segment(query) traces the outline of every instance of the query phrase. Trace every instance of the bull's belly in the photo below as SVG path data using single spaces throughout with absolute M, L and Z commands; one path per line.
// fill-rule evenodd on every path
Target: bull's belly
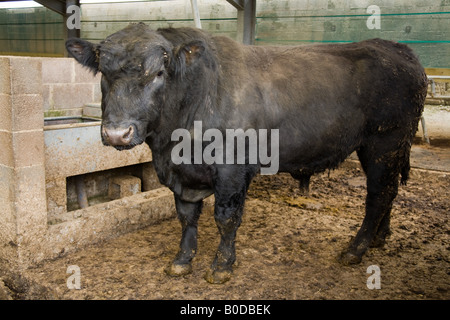
M 314 172 L 318 172 L 330 168 L 334 168 L 343 161 L 354 151 L 360 146 L 364 138 L 365 117 L 361 110 L 353 105 L 332 104 L 328 105 L 324 103 L 319 107 L 308 109 L 308 113 L 301 109 L 281 123 L 279 133 L 279 171 L 284 172 L 291 172 L 301 169 L 310 170 Z M 318 112 L 321 116 L 314 115 L 313 111 Z
M 292 172 L 298 170 L 309 170 L 313 172 L 319 172 L 331 168 L 335 168 L 360 146 L 362 138 L 357 134 L 349 135 L 342 135 L 342 132 L 336 136 L 330 135 L 324 136 L 323 138 L 311 137 L 307 137 L 298 141 L 280 139 L 279 154 L 279 172 Z
M 291 150 L 289 155 L 280 154 L 279 165 L 279 172 L 294 172 L 298 170 L 307 170 L 313 172 L 320 172 L 330 168 L 335 168 L 349 156 L 356 148 L 345 148 L 338 150 L 329 150 L 329 152 L 312 152 L 309 150 L 303 150 L 299 149 L 297 153 L 296 150 Z

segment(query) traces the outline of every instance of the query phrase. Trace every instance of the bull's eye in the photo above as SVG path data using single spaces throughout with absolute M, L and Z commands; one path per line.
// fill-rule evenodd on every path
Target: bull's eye
M 157 74 L 158 77 L 161 77 L 163 75 L 163 71 L 159 71 Z

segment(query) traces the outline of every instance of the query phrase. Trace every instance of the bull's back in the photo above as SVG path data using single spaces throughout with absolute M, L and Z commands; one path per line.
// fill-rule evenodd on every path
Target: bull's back
M 364 138 L 380 129 L 387 131 L 395 127 L 404 127 L 411 131 L 417 122 L 423 109 L 423 103 L 427 80 L 423 69 L 416 57 L 407 46 L 389 41 L 375 39 L 352 44 L 285 47 L 266 47 L 242 46 L 237 44 L 227 45 L 221 58 L 222 72 L 229 77 L 226 82 L 228 92 L 233 96 L 235 112 L 229 112 L 230 119 L 227 123 L 237 127 L 279 129 L 280 141 L 280 171 L 289 171 L 292 166 L 313 166 L 319 170 L 335 165 L 344 159 L 363 142 Z
M 422 114 L 428 81 L 424 70 L 418 59 L 410 48 L 406 45 L 382 39 L 372 39 L 353 44 L 344 45 L 344 54 L 347 54 L 353 63 L 360 66 L 358 78 L 364 85 L 364 94 L 361 98 L 368 102 L 362 106 L 368 122 L 378 127 L 385 124 L 387 128 L 391 126 L 406 125 L 417 120 Z
M 250 54 L 246 57 L 248 66 L 247 70 L 255 83 L 259 83 L 259 90 L 270 89 L 272 98 L 269 102 L 279 108 L 298 110 L 303 113 L 313 105 L 313 112 L 318 112 L 323 104 L 327 105 L 331 103 L 342 111 L 347 108 L 359 108 L 368 118 L 383 121 L 387 118 L 401 122 L 410 115 L 419 116 L 422 111 L 416 107 L 423 103 L 424 95 L 427 85 L 427 79 L 423 68 L 417 58 L 408 46 L 390 41 L 378 39 L 373 39 L 357 43 L 334 45 L 324 45 L 289 47 L 270 47 L 266 49 L 259 47 L 249 47 Z M 383 110 L 381 117 L 376 116 Z M 332 108 L 325 108 L 328 113 Z

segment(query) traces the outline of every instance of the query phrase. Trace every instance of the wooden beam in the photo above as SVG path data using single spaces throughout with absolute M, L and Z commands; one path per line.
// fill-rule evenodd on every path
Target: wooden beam
M 66 32 L 66 39 L 75 37 L 79 38 L 80 36 L 80 27 L 79 29 L 75 28 L 69 29 L 67 26 L 67 20 L 73 13 L 71 12 L 67 13 L 67 8 L 73 5 L 79 6 L 77 7 L 80 8 L 80 1 L 78 0 L 66 0 L 64 6 L 65 4 L 64 15 L 63 13 L 64 19 L 65 25 L 64 25 Z M 81 19 L 81 17 L 78 18 Z
M 256 0 L 242 0 L 243 4 L 243 9 L 238 9 L 237 16 L 237 41 L 249 45 L 254 45 L 256 22 Z
M 64 27 L 63 25 L 64 31 L 64 43 L 67 39 L 74 38 L 80 38 L 80 34 L 81 28 L 80 29 L 74 28 L 69 28 L 67 24 L 67 20 L 70 18 L 73 13 L 69 11 L 69 13 L 67 13 L 67 8 L 72 5 L 76 5 L 76 6 L 80 7 L 80 3 L 79 0 L 68 0 L 63 2 L 65 2 L 65 7 L 63 16 L 64 18 Z M 64 56 L 68 57 L 69 56 L 68 52 L 64 49 Z
M 36 2 L 57 13 L 64 16 L 66 13 L 66 1 L 54 0 L 35 0 L 35 2 Z
M 256 0 L 245 0 L 244 11 L 244 19 L 243 42 L 244 44 L 253 45 L 255 41 L 256 16 Z
M 244 1 L 246 0 L 227 0 L 227 2 L 228 2 L 232 5 L 238 10 L 244 10 Z
M 34 0 L 37 2 L 47 8 L 63 16 L 64 20 L 63 31 L 64 37 L 64 41 L 70 38 L 75 38 L 73 37 L 80 38 L 80 28 L 69 28 L 67 24 L 67 20 L 72 17 L 73 11 L 66 12 L 68 7 L 74 5 L 78 6 L 80 9 L 80 0 Z M 64 56 L 68 56 L 67 50 L 64 50 Z M 78 17 L 79 19 L 82 17 Z

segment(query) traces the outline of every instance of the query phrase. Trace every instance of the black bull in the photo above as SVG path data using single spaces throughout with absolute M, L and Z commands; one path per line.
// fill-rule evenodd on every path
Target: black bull
M 226 37 L 210 35 L 200 30 L 188 28 L 152 30 L 144 24 L 133 24 L 96 44 L 78 39 L 67 40 L 66 48 L 77 61 L 102 75 L 102 138 L 105 145 L 111 145 L 120 150 L 130 148 L 145 141 L 152 150 L 154 165 L 160 181 L 174 192 L 177 214 L 182 226 L 180 249 L 173 262 L 166 270 L 169 275 L 180 276 L 191 272 L 191 262 L 197 250 L 197 222 L 202 209 L 202 200 L 211 194 L 215 196 L 215 217 L 221 240 L 210 270 L 206 273 L 206 281 L 220 284 L 230 279 L 235 258 L 235 236 L 241 221 L 246 193 L 252 179 L 261 168 L 261 163 L 229 164 L 186 163 L 176 164 L 171 159 L 172 149 L 180 142 L 170 139 L 174 130 L 181 128 L 193 131 L 194 121 L 201 121 L 203 130 L 215 128 L 224 133 L 226 129 L 279 129 L 279 172 L 289 172 L 294 178 L 308 180 L 311 174 L 336 167 L 355 149 L 367 178 L 366 214 L 360 229 L 347 248 L 339 257 L 344 264 L 358 263 L 369 246 L 381 246 L 390 232 L 390 211 L 398 190 L 399 176 L 404 184 L 408 176 L 410 149 L 423 108 L 427 84 L 427 78 L 417 58 L 407 46 L 394 42 L 377 39 L 348 44 L 301 46 L 244 46 Z

